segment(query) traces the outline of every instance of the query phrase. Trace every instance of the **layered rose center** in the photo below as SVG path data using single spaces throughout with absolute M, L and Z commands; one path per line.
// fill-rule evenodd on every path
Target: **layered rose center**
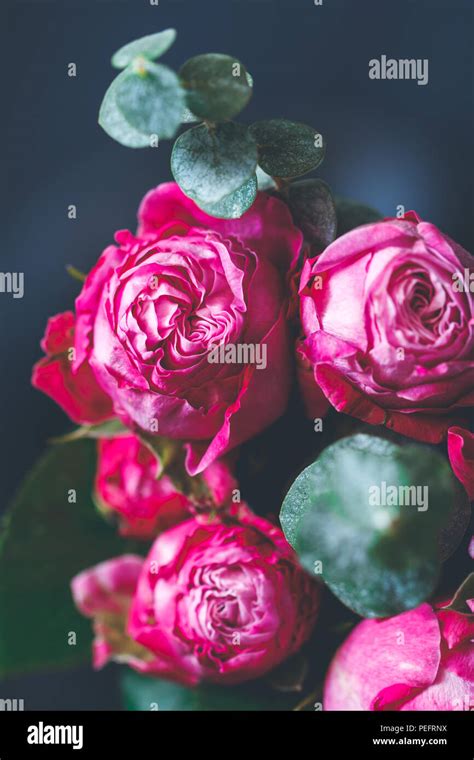
M 131 361 L 153 388 L 165 393 L 176 393 L 176 373 L 180 374 L 180 393 L 213 370 L 208 361 L 208 355 L 213 346 L 226 344 L 237 341 L 245 329 L 247 308 L 244 292 L 246 281 L 251 276 L 253 263 L 246 255 L 215 235 L 196 234 L 196 236 L 171 238 L 161 241 L 119 273 L 119 283 L 111 304 L 112 318 L 116 325 L 117 334 Z
M 368 295 L 367 304 L 367 323 L 369 327 L 368 334 L 372 336 L 373 346 L 376 350 L 383 346 L 397 350 L 402 349 L 410 354 L 423 356 L 425 361 L 435 357 L 430 352 L 435 349 L 443 351 L 446 357 L 453 355 L 459 348 L 459 341 L 467 328 L 465 313 L 460 302 L 450 288 L 451 282 L 446 276 L 439 276 L 434 266 L 431 271 L 414 261 L 404 261 L 376 281 Z M 440 362 L 440 354 L 436 354 L 436 360 Z
M 177 605 L 176 625 L 182 638 L 205 657 L 216 657 L 222 660 L 232 657 L 238 652 L 249 646 L 256 647 L 270 638 L 274 632 L 266 612 L 265 587 L 268 582 L 259 568 L 250 563 L 225 565 L 214 564 L 193 568 L 187 586 L 186 594 Z M 157 600 L 157 617 L 159 614 L 160 593 Z

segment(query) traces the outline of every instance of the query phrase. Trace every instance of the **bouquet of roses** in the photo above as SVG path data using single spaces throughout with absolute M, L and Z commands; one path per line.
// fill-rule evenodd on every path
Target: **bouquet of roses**
M 79 427 L 56 442 L 27 482 L 5 523 L 0 552 L 2 618 L 13 604 L 17 613 L 1 625 L 0 667 L 6 671 L 79 662 L 89 653 L 92 626 L 94 667 L 113 661 L 124 664 L 123 688 L 128 706 L 135 709 L 248 709 L 467 710 L 474 706 L 474 575 L 470 500 L 474 495 L 474 437 L 467 424 L 474 401 L 474 342 L 473 257 L 434 225 L 411 212 L 384 219 L 373 209 L 335 196 L 320 178 L 298 179 L 320 165 L 327 145 L 314 127 L 276 118 L 247 126 L 234 120 L 253 94 L 253 79 L 239 60 L 222 54 L 198 55 L 175 72 L 156 60 L 174 43 L 175 31 L 169 30 L 131 42 L 113 55 L 112 65 L 121 70 L 105 94 L 98 122 L 113 139 L 128 147 L 154 149 L 182 129 L 170 155 L 173 178 L 146 193 L 139 206 L 137 231 L 119 230 L 87 276 L 70 269 L 82 284 L 73 310 L 50 317 L 42 343 L 45 356 L 33 368 L 33 385 L 51 397 Z M 25 633 L 25 619 L 38 625 L 34 645 Z

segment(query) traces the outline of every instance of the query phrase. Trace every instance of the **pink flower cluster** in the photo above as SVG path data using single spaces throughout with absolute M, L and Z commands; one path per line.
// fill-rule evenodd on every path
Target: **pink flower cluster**
M 50 318 L 42 344 L 45 355 L 33 368 L 33 385 L 53 398 L 77 424 L 96 425 L 115 419 L 123 424 L 123 433 L 99 440 L 95 496 L 99 510 L 117 519 L 121 533 L 151 542 L 148 558 L 128 555 L 109 560 L 78 575 L 72 583 L 76 606 L 95 623 L 94 663 L 99 667 L 112 658 L 139 670 L 194 686 L 203 680 L 230 685 L 263 675 L 299 649 L 312 633 L 319 606 L 319 585 L 303 571 L 279 528 L 253 514 L 241 500 L 234 466 L 238 448 L 278 419 L 286 410 L 293 376 L 310 417 L 322 416 L 330 408 L 431 444 L 445 444 L 452 468 L 472 500 L 474 496 L 474 435 L 468 430 L 468 413 L 474 402 L 474 294 L 454 286 L 474 258 L 431 224 L 413 214 L 359 227 L 340 237 L 315 258 L 307 258 L 301 232 L 295 226 L 286 204 L 263 192 L 240 220 L 218 220 L 205 214 L 171 182 L 149 192 L 140 205 L 138 232 L 118 231 L 86 279 L 73 311 Z M 425 604 L 393 619 L 361 622 L 336 655 L 326 679 L 325 709 L 453 709 L 454 700 L 473 699 L 473 626 L 458 614 Z M 297 311 L 299 335 L 292 334 L 292 317 Z M 170 458 L 181 467 L 179 480 L 169 465 Z M 404 635 L 405 646 L 397 649 L 396 634 Z M 219 361 L 210 360 L 216 347 L 222 349 Z

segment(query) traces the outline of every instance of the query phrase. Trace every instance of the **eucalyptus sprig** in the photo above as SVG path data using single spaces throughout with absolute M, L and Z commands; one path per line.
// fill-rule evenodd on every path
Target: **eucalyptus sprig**
M 99 123 L 107 134 L 124 146 L 134 148 L 157 147 L 161 140 L 174 138 L 182 124 L 198 123 L 176 138 L 171 157 L 171 168 L 174 178 L 185 194 L 192 198 L 198 206 L 212 216 L 223 218 L 239 218 L 254 202 L 262 177 L 266 187 L 274 184 L 291 208 L 294 199 L 297 215 L 301 194 L 297 189 L 288 194 L 289 181 L 316 168 L 324 159 L 325 145 L 322 135 L 307 125 L 282 119 L 257 122 L 249 127 L 233 120 L 249 102 L 253 91 L 253 80 L 243 63 L 231 56 L 214 53 L 198 55 L 185 62 L 177 73 L 157 61 L 174 43 L 177 34 L 173 28 L 127 43 L 112 56 L 112 65 L 122 70 L 108 88 L 100 108 Z M 312 208 L 323 215 L 323 223 L 317 224 L 316 243 L 328 244 L 335 234 L 335 216 L 334 205 L 328 187 L 316 179 L 313 185 L 306 185 L 302 192 Z

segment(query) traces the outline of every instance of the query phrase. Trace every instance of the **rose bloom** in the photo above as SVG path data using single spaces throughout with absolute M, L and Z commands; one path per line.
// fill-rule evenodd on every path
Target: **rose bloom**
M 291 378 L 291 361 L 286 317 L 287 301 L 286 278 L 301 249 L 302 235 L 294 226 L 286 204 L 261 192 L 252 207 L 238 220 L 217 220 L 204 213 L 171 182 L 150 191 L 141 204 L 137 237 L 124 230 L 116 234 L 117 246 L 108 246 L 89 275 L 76 302 L 75 359 L 70 366 L 60 365 L 70 384 L 88 367 L 91 399 L 100 388 L 112 401 L 114 411 L 128 426 L 190 442 L 187 463 L 189 474 L 199 473 L 217 457 L 256 434 L 279 417 L 285 411 Z M 251 348 L 235 354 L 242 363 L 208 360 L 216 346 L 238 347 L 243 345 Z M 57 388 L 40 386 L 55 399 Z M 251 361 L 241 359 L 247 351 Z
M 320 256 L 305 262 L 299 287 L 302 326 L 305 338 L 298 345 L 298 356 L 304 379 L 301 389 L 311 410 L 311 393 L 320 389 L 335 408 L 371 424 L 383 424 L 401 434 L 431 443 L 437 443 L 444 439 L 448 430 L 474 401 L 474 296 L 459 284 L 465 269 L 473 266 L 473 257 L 432 225 L 411 212 L 402 219 L 390 219 L 357 228 L 335 240 Z M 308 389 L 307 370 L 313 373 L 314 385 Z
M 95 499 L 102 511 L 115 512 L 120 516 L 120 532 L 124 535 L 147 539 L 153 538 L 160 532 L 188 518 L 196 503 L 191 493 L 182 492 L 163 468 L 162 462 L 134 434 L 115 437 L 98 441 L 98 459 L 95 486 Z M 207 494 L 207 509 L 221 507 L 231 502 L 232 492 L 238 485 L 233 475 L 228 461 L 216 460 L 202 473 L 197 484 L 200 494 Z
M 255 678 L 269 671 L 300 648 L 309 636 L 315 622 L 319 603 L 319 585 L 303 571 L 280 529 L 244 510 L 239 522 L 216 522 L 204 524 L 194 519 L 182 523 L 159 536 L 143 564 L 133 597 L 127 628 L 131 643 L 125 643 L 106 627 L 110 625 L 108 592 L 104 588 L 118 585 L 103 582 L 104 570 L 100 565 L 84 572 L 73 581 L 73 591 L 76 603 L 83 613 L 94 618 L 97 640 L 95 646 L 95 664 L 100 667 L 109 658 L 127 662 L 136 670 L 166 677 L 191 686 L 203 681 L 232 684 Z M 131 596 L 130 573 L 124 573 L 124 595 Z M 118 575 L 123 557 L 112 561 Z
M 365 620 L 358 624 L 337 652 L 331 664 L 325 681 L 323 706 L 325 710 L 344 710 L 375 711 L 388 710 L 411 711 L 435 710 L 439 711 L 472 710 L 474 703 L 474 623 L 471 617 L 455 612 L 442 610 L 425 603 L 415 609 L 384 620 Z M 474 599 L 469 604 L 474 613 Z
M 114 416 L 111 400 L 98 385 L 93 372 L 87 362 L 82 363 L 73 375 L 72 369 L 74 354 L 74 336 L 75 318 L 73 312 L 65 312 L 56 315 L 48 320 L 44 337 L 41 342 L 41 346 L 46 356 L 35 364 L 33 369 L 32 384 L 55 400 L 69 416 L 76 423 L 100 423 Z

